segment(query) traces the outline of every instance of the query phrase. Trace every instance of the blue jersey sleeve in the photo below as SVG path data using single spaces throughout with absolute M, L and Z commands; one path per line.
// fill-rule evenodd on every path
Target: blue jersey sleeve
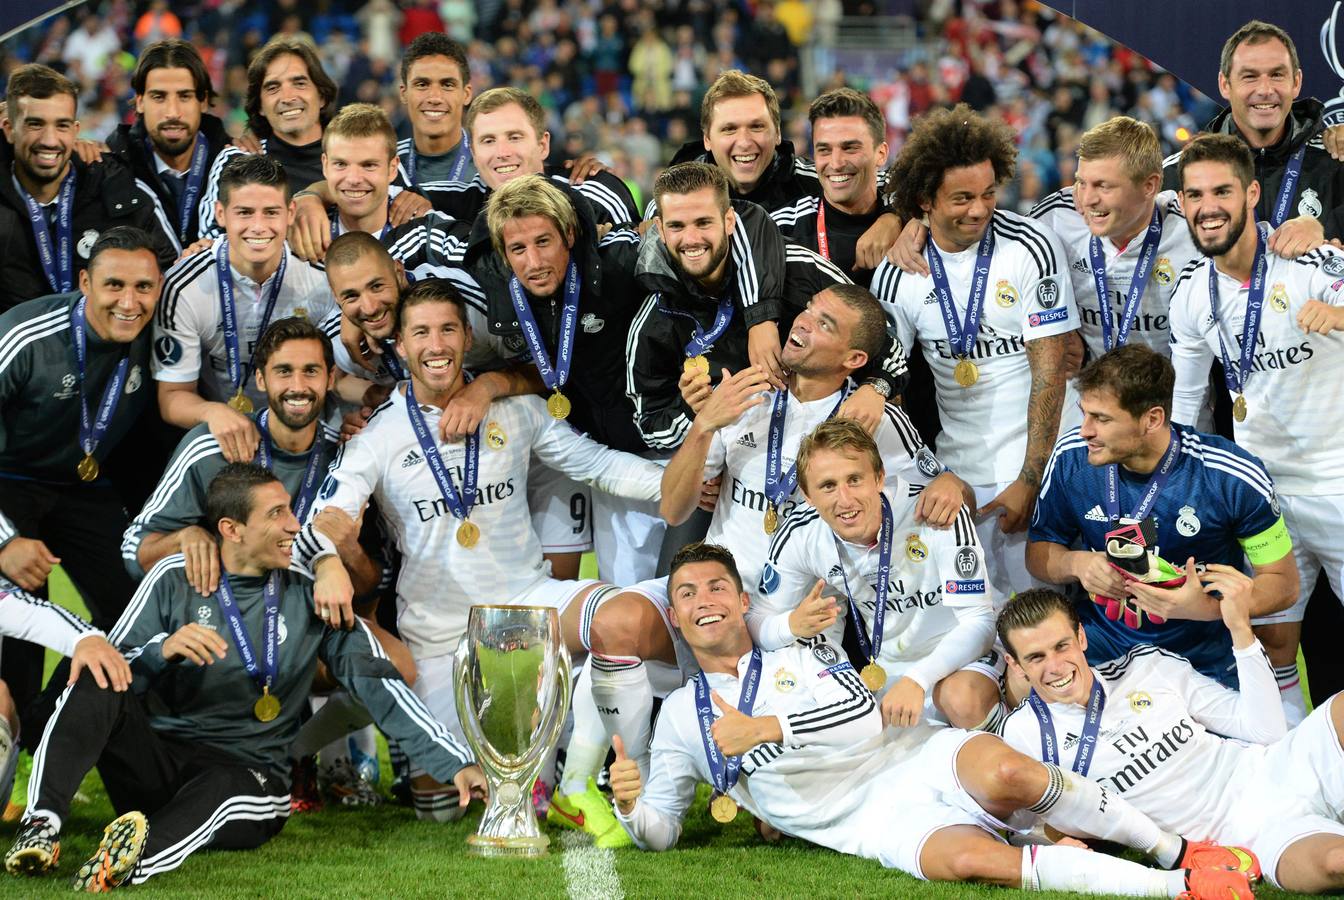
M 1284 523 L 1272 480 L 1259 459 L 1237 445 L 1222 440 L 1217 448 L 1205 448 L 1206 461 L 1224 470 L 1226 477 L 1222 481 L 1223 499 L 1229 511 L 1233 534 L 1253 564 L 1268 564 L 1283 558 L 1291 549 L 1291 541 Z
M 1028 531 L 1028 541 L 1042 541 L 1071 546 L 1082 533 L 1080 513 L 1076 506 L 1087 493 L 1081 492 L 1072 483 L 1075 479 L 1080 439 L 1075 428 L 1062 436 L 1058 441 L 1046 466 L 1042 486 Z

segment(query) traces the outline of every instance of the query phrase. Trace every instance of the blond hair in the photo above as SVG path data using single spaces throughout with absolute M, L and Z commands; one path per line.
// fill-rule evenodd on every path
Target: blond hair
M 546 119 L 545 112 L 539 103 L 531 94 L 514 87 L 498 87 L 487 90 L 474 98 L 464 114 L 464 126 L 468 132 L 472 131 L 477 116 L 495 111 L 509 104 L 516 104 L 523 110 L 533 127 L 538 140 L 546 130 Z
M 1150 125 L 1127 116 L 1116 116 L 1090 129 L 1081 136 L 1078 147 L 1078 154 L 1080 161 L 1118 158 L 1122 161 L 1125 171 L 1136 184 L 1155 174 L 1161 174 L 1163 159 L 1157 134 Z
M 852 452 L 866 456 L 874 472 L 881 473 L 884 469 L 880 452 L 876 444 L 865 428 L 854 419 L 837 418 L 825 421 L 801 440 L 796 458 L 796 467 L 799 485 L 806 491 L 808 484 L 808 470 L 812 456 L 819 451 Z
M 378 136 L 383 138 L 387 146 L 389 160 L 397 155 L 397 147 L 398 141 L 395 130 L 383 110 L 377 106 L 367 103 L 352 103 L 343 107 L 325 128 L 323 136 L 323 152 L 328 152 L 331 139 L 338 138 L 354 139 Z
M 705 135 L 709 134 L 713 116 L 714 108 L 720 101 L 759 94 L 764 98 L 771 119 L 777 134 L 781 129 L 781 117 L 779 100 L 772 86 L 765 80 L 737 69 L 730 69 L 722 72 L 716 79 L 703 97 L 701 108 L 700 121 L 702 131 Z
M 552 222 L 563 240 L 569 242 L 578 229 L 578 216 L 568 197 L 544 176 L 533 174 L 512 179 L 491 193 L 485 208 L 486 220 L 492 243 L 497 253 L 506 260 L 503 233 L 504 226 L 512 220 L 535 216 L 544 217 Z

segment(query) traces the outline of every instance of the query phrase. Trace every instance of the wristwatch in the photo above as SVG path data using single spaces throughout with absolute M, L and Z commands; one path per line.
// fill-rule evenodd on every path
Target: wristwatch
M 885 400 L 890 399 L 891 393 L 891 385 L 884 379 L 875 377 L 866 380 L 864 384 L 872 388 Z

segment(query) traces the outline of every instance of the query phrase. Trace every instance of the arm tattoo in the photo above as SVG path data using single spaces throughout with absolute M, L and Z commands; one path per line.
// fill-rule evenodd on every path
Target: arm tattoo
M 1028 440 L 1022 468 L 1019 477 L 1033 487 L 1039 487 L 1045 466 L 1057 437 L 1063 405 L 1066 383 L 1064 364 L 1068 334 L 1060 334 L 1026 342 L 1026 351 L 1031 371 L 1031 386 L 1027 410 Z

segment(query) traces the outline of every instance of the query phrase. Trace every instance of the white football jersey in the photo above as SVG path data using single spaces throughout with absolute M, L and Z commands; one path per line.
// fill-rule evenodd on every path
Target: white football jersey
M 1235 652 L 1240 691 L 1233 691 L 1196 672 L 1185 659 L 1150 645 L 1138 645 L 1122 658 L 1092 669 L 1106 696 L 1099 734 L 1087 776 L 1130 802 L 1167 830 L 1198 840 L 1219 834 L 1227 817 L 1235 810 L 1244 786 L 1237 784 L 1238 767 L 1266 750 L 1263 746 L 1245 746 L 1276 740 L 1285 733 L 1284 717 L 1273 671 L 1259 642 Z M 1086 713 L 1084 705 L 1049 703 L 1060 768 L 1073 766 Z M 1024 701 L 1003 723 L 1001 733 L 1008 744 L 1032 758 L 1043 759 L 1041 726 L 1030 704 Z
M 988 486 L 1013 481 L 1019 474 L 1027 446 L 1027 408 L 1032 379 L 1025 342 L 1069 332 L 1079 328 L 1072 283 L 1063 273 L 1068 262 L 1059 239 L 1042 223 L 999 208 L 991 220 L 997 242 L 991 263 L 979 330 L 972 357 L 979 370 L 979 379 L 971 388 L 960 388 L 953 375 L 957 360 L 951 352 L 932 277 L 909 275 L 883 259 L 874 273 L 871 289 L 884 307 L 903 346 L 910 348 L 918 340 L 933 374 L 943 431 L 936 441 L 937 458 L 973 486 Z M 941 253 L 958 320 L 965 321 L 978 247 L 973 246 L 961 253 Z
M 1201 257 L 1191 238 L 1175 190 L 1158 193 L 1156 202 L 1162 230 L 1152 267 L 1128 336 L 1128 342 L 1141 344 L 1166 356 L 1170 353 L 1169 308 L 1178 275 L 1190 261 Z M 1047 197 L 1031 211 L 1031 215 L 1046 225 L 1059 237 L 1068 258 L 1069 273 L 1079 314 L 1081 334 L 1094 358 L 1104 353 L 1101 305 L 1097 295 L 1090 254 L 1091 235 L 1082 213 L 1076 210 L 1072 187 L 1067 187 Z M 1114 334 L 1118 333 L 1118 322 L 1127 297 L 1146 234 L 1146 229 L 1119 249 L 1110 238 L 1101 238 Z
M 883 489 L 893 512 L 893 541 L 879 661 L 890 679 L 908 674 L 927 689 L 950 672 L 982 656 L 991 646 L 994 599 L 985 575 L 985 558 L 969 511 L 964 506 L 950 529 L 936 529 L 914 523 L 915 496 L 910 496 L 906 484 Z M 792 513 L 776 533 L 747 617 L 761 647 L 777 646 L 794 641 L 787 618 L 820 579 L 826 582 L 822 595 L 835 597 L 841 615 L 826 637 L 839 645 L 848 611 L 846 580 L 864 620 L 861 626 L 871 636 L 879 560 L 879 546 L 863 547 L 838 539 L 816 510 L 806 506 Z M 985 624 L 981 638 L 956 660 L 945 660 L 936 652 L 945 637 L 958 626 L 960 609 L 978 609 Z
M 1344 495 L 1344 450 L 1341 446 L 1340 412 L 1344 409 L 1344 333 L 1305 334 L 1296 321 L 1307 300 L 1319 300 L 1331 305 L 1344 305 L 1344 255 L 1328 245 L 1292 261 L 1269 253 L 1261 324 L 1251 370 L 1245 382 L 1246 420 L 1234 424 L 1236 442 L 1261 458 L 1278 491 L 1290 495 Z M 1204 398 L 1211 363 L 1219 358 L 1219 335 L 1213 319 L 1209 285 L 1210 259 L 1203 258 L 1182 271 L 1172 303 L 1172 359 L 1176 372 L 1172 419 L 1192 425 Z M 1239 360 L 1249 287 L 1218 271 L 1221 335 L 1234 366 Z
M 746 412 L 736 422 L 714 433 L 703 473 L 706 479 L 723 474 L 723 483 L 705 540 L 727 547 L 734 554 L 745 587 L 753 596 L 772 538 L 764 530 L 766 459 L 772 407 L 776 393 L 771 391 L 764 402 Z M 886 468 L 889 485 L 899 479 L 922 486 L 941 472 L 943 467 L 922 441 L 902 409 L 889 404 L 874 436 Z M 804 403 L 790 396 L 787 402 L 783 438 L 781 443 L 782 473 L 794 467 L 798 447 L 803 437 L 828 418 L 841 399 L 840 391 L 825 398 Z M 799 487 L 779 508 L 780 524 L 796 507 L 808 505 Z
M 549 415 L 542 399 L 530 395 L 493 401 L 481 425 L 477 498 L 469 520 L 481 529 L 478 543 L 472 549 L 459 546 L 455 537 L 460 522 L 447 507 L 410 424 L 404 392 L 395 390 L 358 435 L 342 446 L 312 508 L 310 519 L 296 541 L 296 556 L 308 564 L 322 554 L 322 542 L 312 534 L 311 517 L 332 504 L 356 518 L 372 497 L 403 559 L 397 586 L 399 633 L 418 658 L 452 652 L 466 625 L 470 605 L 509 602 L 549 576 L 531 520 L 525 491 L 532 454 L 548 466 L 615 495 L 640 500 L 657 500 L 663 471 L 656 463 L 597 444 Z M 465 443 L 445 444 L 437 440 L 441 409 L 421 405 L 425 422 L 459 492 L 462 486 Z
M 225 401 L 235 393 L 229 378 L 215 253 L 207 250 L 177 263 L 165 276 L 154 322 L 153 376 L 157 381 L 175 383 L 197 382 L 199 394 L 206 400 Z M 292 316 L 301 316 L 319 326 L 336 307 L 324 274 L 291 253 L 286 245 L 287 262 L 284 279 L 269 322 Z M 275 275 L 260 285 L 231 268 L 239 334 L 240 361 L 250 363 L 252 350 L 260 336 L 259 327 Z M 244 379 L 245 393 L 259 410 L 267 401 L 250 376 Z

